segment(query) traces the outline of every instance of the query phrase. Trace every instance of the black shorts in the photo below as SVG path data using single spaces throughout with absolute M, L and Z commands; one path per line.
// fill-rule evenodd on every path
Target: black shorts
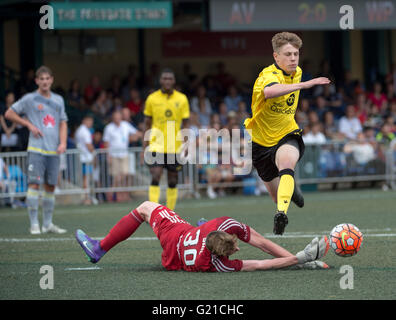
M 152 152 L 148 152 L 145 156 L 146 163 L 149 168 L 154 167 L 164 167 L 162 168 L 169 170 L 167 171 L 177 172 L 181 170 L 182 168 L 182 164 L 178 162 L 178 154 L 162 153 Z
M 269 147 L 265 147 L 258 144 L 252 141 L 252 157 L 253 165 L 256 169 L 260 177 L 263 181 L 268 182 L 274 179 L 279 175 L 279 171 L 275 163 L 275 156 L 277 151 L 279 147 L 285 144 L 290 144 L 296 146 L 299 150 L 300 154 L 299 157 L 299 161 L 303 155 L 305 150 L 305 146 L 302 137 L 302 129 L 298 129 L 283 137 L 276 145 Z

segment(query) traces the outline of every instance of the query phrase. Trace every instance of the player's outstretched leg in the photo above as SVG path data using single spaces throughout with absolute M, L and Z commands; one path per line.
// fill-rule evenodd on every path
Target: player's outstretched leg
M 86 235 L 82 230 L 78 229 L 75 234 L 76 239 L 86 254 L 88 258 L 89 261 L 93 263 L 97 263 L 103 256 L 106 252 L 100 246 L 100 242 L 99 240 L 95 240 Z
M 92 239 L 85 234 L 81 229 L 77 230 L 75 234 L 76 239 L 88 257 L 90 262 L 97 263 L 104 255 L 107 252 L 113 247 L 120 242 L 125 240 L 131 236 L 141 224 L 145 220 L 139 213 L 136 208 L 125 216 L 119 220 L 117 224 L 111 229 L 105 238 L 100 241 Z

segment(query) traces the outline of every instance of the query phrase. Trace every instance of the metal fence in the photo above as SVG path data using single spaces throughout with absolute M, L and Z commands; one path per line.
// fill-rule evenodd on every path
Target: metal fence
M 321 145 L 307 145 L 304 156 L 299 163 L 296 169 L 296 177 L 299 184 L 314 184 L 369 181 L 382 181 L 392 188 L 396 190 L 396 140 L 387 146 L 379 145 L 374 151 L 374 156 L 368 157 L 363 152 L 370 152 L 357 147 L 347 151 L 344 143 L 329 143 Z M 111 160 L 106 149 L 97 149 L 91 172 L 80 160 L 80 154 L 77 149 L 69 150 L 61 156 L 61 162 L 58 183 L 56 191 L 57 195 L 88 195 L 94 198 L 103 193 L 122 192 L 146 192 L 150 184 L 151 180 L 149 169 L 140 159 L 141 147 L 128 149 L 127 170 L 117 176 L 113 175 Z M 208 188 L 208 181 L 209 170 L 217 174 L 217 182 L 211 184 L 213 188 L 243 188 L 247 193 L 252 192 L 259 182 L 259 178 L 254 170 L 248 174 L 241 176 L 230 174 L 230 167 L 223 168 L 219 165 L 210 166 L 197 164 L 186 164 L 180 173 L 178 188 L 186 194 L 198 197 L 199 191 Z M 27 152 L 14 152 L 12 153 L 0 153 L 2 172 L 0 179 L 0 199 L 7 199 L 12 203 L 13 199 L 25 196 L 27 191 Z M 161 181 L 161 186 L 166 185 L 166 173 Z

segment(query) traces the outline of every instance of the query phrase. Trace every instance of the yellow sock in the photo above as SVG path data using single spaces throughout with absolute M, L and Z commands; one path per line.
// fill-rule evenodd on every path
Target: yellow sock
M 160 198 L 160 187 L 155 185 L 150 185 L 149 188 L 149 201 L 155 202 L 158 203 Z
M 282 211 L 286 214 L 289 207 L 294 190 L 295 183 L 294 178 L 294 171 L 290 169 L 280 170 L 280 179 L 278 188 L 277 193 L 277 205 L 278 211 Z
M 174 210 L 176 203 L 178 195 L 178 189 L 176 188 L 167 188 L 167 198 L 166 205 L 169 209 Z

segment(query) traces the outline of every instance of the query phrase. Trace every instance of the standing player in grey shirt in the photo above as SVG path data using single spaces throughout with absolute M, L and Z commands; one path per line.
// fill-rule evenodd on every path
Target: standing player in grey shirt
M 25 95 L 19 100 L 14 103 L 8 110 L 5 115 L 7 119 L 27 127 L 30 132 L 28 148 L 28 180 L 27 203 L 30 222 L 30 233 L 35 234 L 46 233 L 50 232 L 55 233 L 64 233 L 67 231 L 55 225 L 52 222 L 55 200 L 54 192 L 58 177 L 60 160 L 60 154 L 64 153 L 66 149 L 67 131 L 67 119 L 63 98 L 51 91 L 51 86 L 53 82 L 53 73 L 48 67 L 42 66 L 36 72 L 36 83 L 38 87 L 37 91 Z M 43 224 L 40 232 L 38 217 L 39 195 L 40 184 L 44 184 L 44 190 L 42 202 L 43 212 Z

